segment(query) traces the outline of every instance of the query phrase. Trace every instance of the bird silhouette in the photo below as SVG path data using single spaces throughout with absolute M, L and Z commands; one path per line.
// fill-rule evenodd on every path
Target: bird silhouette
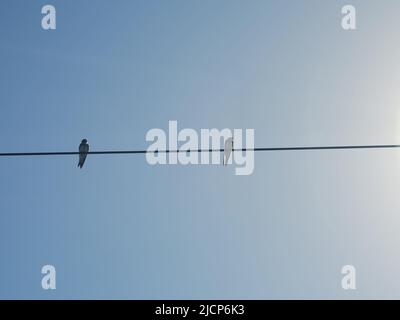
M 78 166 L 81 170 L 85 162 L 87 155 L 89 151 L 89 146 L 87 142 L 87 139 L 83 139 L 80 144 L 79 147 L 79 161 Z
M 234 146 L 234 141 L 232 137 L 229 137 L 225 142 L 224 154 L 223 165 L 227 165 Z

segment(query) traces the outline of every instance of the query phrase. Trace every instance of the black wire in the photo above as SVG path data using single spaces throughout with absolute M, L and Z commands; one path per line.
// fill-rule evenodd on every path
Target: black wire
M 241 152 L 250 151 L 259 152 L 263 151 L 267 152 L 284 151 L 300 151 L 323 150 L 335 150 L 358 149 L 387 149 L 400 148 L 400 145 L 393 144 L 391 145 L 354 145 L 332 146 L 314 146 L 292 147 L 282 147 L 260 148 L 251 148 L 233 149 L 232 151 L 237 151 Z M 90 155 L 100 155 L 123 154 L 139 154 L 154 153 L 152 154 L 161 153 L 188 153 L 193 152 L 197 153 L 216 152 L 223 152 L 225 149 L 197 149 L 193 150 L 158 150 L 153 151 L 143 150 L 108 151 L 92 151 L 87 153 Z M 0 153 L 0 157 L 11 157 L 34 156 L 50 156 L 73 155 L 79 155 L 79 152 L 19 152 L 17 153 Z

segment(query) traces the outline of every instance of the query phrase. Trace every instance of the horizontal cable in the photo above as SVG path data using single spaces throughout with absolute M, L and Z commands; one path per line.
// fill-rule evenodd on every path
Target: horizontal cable
M 287 151 L 301 151 L 324 150 L 335 150 L 358 149 L 389 149 L 400 148 L 400 145 L 393 144 L 389 145 L 354 145 L 332 146 L 320 146 L 286 147 L 245 148 L 238 148 L 231 150 L 234 152 L 259 152 L 266 151 L 264 152 Z M 138 150 L 102 151 L 91 151 L 87 153 L 90 155 L 107 155 L 130 154 L 142 154 L 151 153 L 155 154 L 160 153 L 188 153 L 192 152 L 197 153 L 201 153 L 224 152 L 224 149 L 196 149 L 192 150 Z M 0 157 L 6 157 L 51 156 L 73 155 L 77 155 L 81 154 L 78 151 L 74 152 L 24 152 L 4 153 L 0 153 Z

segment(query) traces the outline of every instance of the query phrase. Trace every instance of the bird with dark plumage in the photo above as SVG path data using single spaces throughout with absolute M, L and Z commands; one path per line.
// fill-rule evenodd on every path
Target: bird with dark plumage
M 89 146 L 87 142 L 87 139 L 83 139 L 81 142 L 81 144 L 79 146 L 79 160 L 78 167 L 82 168 L 85 162 L 87 155 L 89 151 Z

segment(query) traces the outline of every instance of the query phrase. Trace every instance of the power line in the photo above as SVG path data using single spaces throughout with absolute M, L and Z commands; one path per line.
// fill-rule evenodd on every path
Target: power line
M 389 149 L 400 148 L 400 145 L 394 144 L 389 145 L 347 145 L 325 146 L 310 146 L 288 147 L 274 147 L 233 149 L 232 152 L 244 152 L 248 151 L 259 152 L 267 152 L 290 151 L 301 151 L 324 150 L 337 150 L 360 149 Z M 106 151 L 92 151 L 88 152 L 88 155 L 106 155 L 129 154 L 142 154 L 151 153 L 155 154 L 160 153 L 203 153 L 224 152 L 224 149 L 196 149 L 192 150 L 156 150 L 152 151 L 144 150 L 128 150 Z M 79 152 L 16 152 L 12 153 L 0 153 L 0 157 L 8 157 L 51 156 L 58 156 L 79 155 Z

